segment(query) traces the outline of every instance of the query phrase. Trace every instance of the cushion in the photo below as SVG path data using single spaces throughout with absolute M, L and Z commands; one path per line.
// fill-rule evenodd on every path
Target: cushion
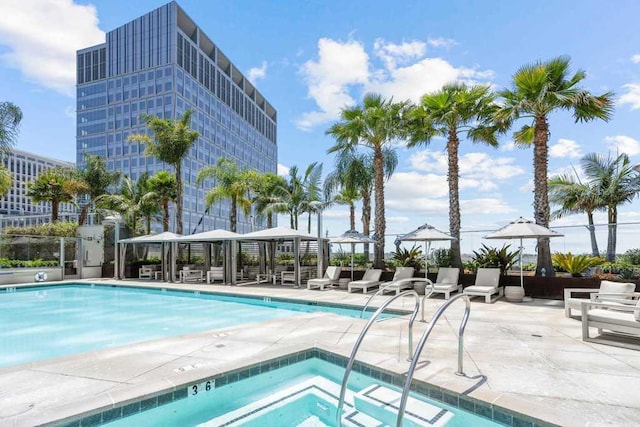
M 640 322 L 640 310 L 635 310 L 633 314 L 636 321 Z M 640 307 L 640 299 L 636 305 L 637 309 L 638 308 Z
M 498 288 L 497 287 L 489 286 L 482 286 L 475 285 L 464 288 L 464 292 L 485 293 L 494 293 L 498 292 Z
M 589 320 L 591 321 L 607 323 L 623 326 L 633 326 L 637 323 L 633 321 L 634 319 L 630 312 L 623 313 L 623 312 L 609 310 L 603 309 L 593 309 L 588 311 Z
M 598 292 L 602 294 L 624 294 L 626 293 L 631 294 L 635 291 L 636 283 L 627 283 L 615 282 L 604 280 L 601 283 L 600 288 Z M 622 296 L 617 296 L 618 299 L 625 298 Z M 630 294 L 629 298 L 632 296 Z

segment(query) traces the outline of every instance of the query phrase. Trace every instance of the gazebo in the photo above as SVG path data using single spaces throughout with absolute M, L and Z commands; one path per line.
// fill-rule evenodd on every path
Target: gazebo
M 169 232 L 165 232 L 158 234 L 152 234 L 120 240 L 117 243 L 119 246 L 118 254 L 120 259 L 118 261 L 119 271 L 116 271 L 116 276 L 118 279 L 125 278 L 125 271 L 126 249 L 127 245 L 142 244 L 161 244 L 162 262 L 161 261 L 163 276 L 167 281 L 168 273 L 176 273 L 175 272 L 175 262 L 168 263 L 170 259 L 169 254 L 171 251 L 171 259 L 175 259 L 175 252 L 170 244 L 172 242 L 181 236 L 181 235 Z M 171 272 L 169 270 L 170 265 L 173 267 Z

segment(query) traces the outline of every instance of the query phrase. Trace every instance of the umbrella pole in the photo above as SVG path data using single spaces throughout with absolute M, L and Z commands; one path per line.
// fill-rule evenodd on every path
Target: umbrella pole
M 524 239 L 520 238 L 520 245 L 519 258 L 520 272 L 520 276 L 521 288 L 523 288 L 523 273 L 522 258 L 523 244 L 523 240 Z
M 355 244 L 353 243 L 351 243 L 352 254 L 351 255 L 351 281 L 353 281 L 354 260 Z
M 428 272 L 428 262 L 430 247 L 430 241 L 425 241 L 425 278 L 427 278 Z

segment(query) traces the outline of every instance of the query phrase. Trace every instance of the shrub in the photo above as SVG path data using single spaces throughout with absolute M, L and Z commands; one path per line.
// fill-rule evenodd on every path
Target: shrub
M 417 271 L 424 267 L 424 260 L 422 250 L 415 244 L 411 249 L 401 248 L 396 252 L 392 252 L 392 257 L 390 261 L 394 266 L 399 267 L 413 267 Z
M 616 260 L 616 262 L 624 264 L 636 265 L 640 265 L 640 249 L 629 249 L 622 255 Z
M 453 250 L 449 248 L 441 248 L 433 250 L 433 256 L 434 262 L 437 267 L 450 267 L 453 262 Z
M 476 267 L 474 270 L 478 268 L 500 268 L 501 274 L 505 274 L 508 269 L 513 265 L 518 256 L 518 251 L 509 252 L 510 245 L 505 245 L 500 249 L 489 247 L 483 244 L 481 249 L 477 252 L 474 250 L 472 260 Z
M 75 237 L 78 225 L 74 222 L 57 222 L 53 223 L 46 223 L 38 226 L 22 227 L 6 227 L 4 231 L 4 236 L 43 236 L 66 237 Z
M 558 253 L 553 254 L 552 257 L 553 265 L 563 269 L 569 273 L 574 277 L 580 277 L 583 272 L 592 267 L 599 266 L 606 263 L 605 259 L 598 257 L 594 257 L 590 255 L 580 255 L 574 256 L 570 251 L 566 254 Z

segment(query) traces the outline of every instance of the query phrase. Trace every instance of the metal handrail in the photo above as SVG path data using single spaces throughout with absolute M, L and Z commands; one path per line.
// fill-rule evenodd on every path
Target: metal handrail
M 345 369 L 345 373 L 343 379 L 338 403 L 336 419 L 336 426 L 339 427 L 341 426 L 342 411 L 349 377 L 355 361 L 356 354 L 366 334 L 377 318 L 392 302 L 401 297 L 409 295 L 414 296 L 416 304 L 409 321 L 408 350 L 408 360 L 411 360 L 411 355 L 413 352 L 413 324 L 418 314 L 420 306 L 420 300 L 419 296 L 415 290 L 407 290 L 388 299 L 383 305 L 379 307 L 364 327 L 354 345 L 347 365 Z
M 360 318 L 364 318 L 365 313 L 372 300 L 377 296 L 385 292 L 390 284 L 387 285 L 380 287 L 380 289 L 375 293 L 371 295 L 365 304 L 360 314 Z M 421 278 L 417 278 L 413 278 L 401 279 L 393 283 L 401 281 L 410 281 L 415 282 L 420 281 L 424 281 L 429 283 L 431 287 L 430 293 L 423 298 L 423 303 L 425 298 L 429 296 L 434 292 L 433 283 L 429 279 Z M 422 322 L 424 322 L 424 308 L 423 306 L 422 315 Z
M 435 325 L 447 308 L 459 298 L 465 299 L 465 311 L 459 328 L 458 337 L 458 370 L 455 375 L 465 376 L 463 369 L 463 341 L 464 333 L 470 312 L 470 300 L 468 296 L 463 294 L 459 294 L 447 301 L 437 310 L 418 344 L 409 368 L 407 372 L 399 407 L 396 426 L 401 427 L 414 373 L 421 353 L 427 340 Z
M 422 299 L 421 306 L 422 304 L 421 313 L 421 318 L 420 322 L 426 323 L 425 316 L 425 301 L 435 292 L 434 283 L 430 280 L 425 278 L 424 281 L 428 282 L 429 288 L 430 288 L 428 293 L 425 287 L 425 294 Z

